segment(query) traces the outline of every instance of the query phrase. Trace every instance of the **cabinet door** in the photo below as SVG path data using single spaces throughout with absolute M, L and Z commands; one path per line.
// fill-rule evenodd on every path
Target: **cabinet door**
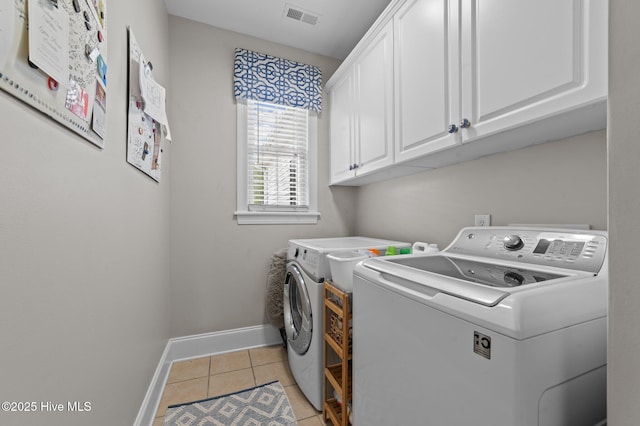
M 393 44 L 392 21 L 383 30 L 362 54 L 355 64 L 356 82 L 357 115 L 356 126 L 356 153 L 357 165 L 356 174 L 363 174 L 393 163 Z
M 354 176 L 352 169 L 354 162 L 354 155 L 353 151 L 354 135 L 353 114 L 354 108 L 353 101 L 354 97 L 352 73 L 348 73 L 345 77 L 334 86 L 329 94 L 330 100 L 330 178 L 331 184 L 337 183 Z
M 471 127 L 462 131 L 464 140 L 481 137 L 604 99 L 607 93 L 606 74 L 607 53 L 606 48 L 607 0 L 472 0 L 462 2 L 461 20 L 462 24 L 462 118 L 468 119 Z
M 459 133 L 448 134 L 448 126 L 458 123 L 460 115 L 458 41 L 458 6 L 456 1 L 440 0 L 408 0 L 394 16 L 395 95 L 396 161 L 402 161 L 438 151 L 454 145 L 460 141 Z

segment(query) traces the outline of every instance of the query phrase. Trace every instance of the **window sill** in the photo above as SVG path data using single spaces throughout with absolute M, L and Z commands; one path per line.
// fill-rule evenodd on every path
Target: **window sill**
M 263 212 L 241 211 L 236 211 L 234 214 L 239 225 L 266 224 L 317 224 L 320 214 L 319 212 Z

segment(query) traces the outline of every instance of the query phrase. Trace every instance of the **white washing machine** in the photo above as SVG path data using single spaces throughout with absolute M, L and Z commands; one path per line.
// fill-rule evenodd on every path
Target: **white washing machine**
M 354 267 L 353 346 L 354 384 L 353 411 L 355 424 L 371 426 L 403 425 L 494 426 L 589 426 L 606 424 L 606 366 L 608 285 L 606 232 L 526 228 L 486 227 L 463 229 L 449 247 L 436 254 L 401 256 L 368 259 Z
M 322 410 L 323 372 L 323 282 L 331 278 L 330 268 L 326 255 L 332 252 L 374 248 L 384 250 L 391 245 L 399 248 L 410 247 L 410 243 L 363 237 L 344 237 L 342 238 L 329 238 L 290 240 L 288 245 L 287 264 L 284 288 L 284 318 L 287 341 L 288 358 L 291 371 L 300 389 L 317 410 Z

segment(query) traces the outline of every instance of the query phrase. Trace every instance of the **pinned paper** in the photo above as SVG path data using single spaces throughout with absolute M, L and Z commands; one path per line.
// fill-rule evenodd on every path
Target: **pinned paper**
M 96 61 L 100 55 L 100 51 L 98 49 L 87 44 L 85 47 L 85 53 L 87 57 L 92 63 L 96 62 Z
M 93 116 L 92 127 L 95 132 L 103 139 L 105 138 L 106 130 L 106 94 L 105 90 L 99 81 L 96 81 L 96 92 L 93 111 Z
M 143 107 L 144 112 L 162 124 L 167 124 L 167 119 L 165 107 L 166 89 L 153 80 L 150 64 L 145 61 L 144 56 L 140 53 L 139 64 L 140 64 L 139 73 L 141 96 L 144 102 Z
M 97 71 L 100 78 L 105 87 L 107 86 L 107 65 L 103 58 L 101 54 L 97 56 Z
M 156 181 L 160 182 L 161 172 L 162 154 L 161 141 L 166 128 L 167 118 L 165 110 L 165 89 L 154 81 L 150 64 L 146 62 L 141 50 L 136 41 L 133 32 L 129 28 L 129 90 L 127 160 L 130 164 L 143 172 Z
M 86 0 L 87 6 L 88 4 L 89 9 L 92 14 L 95 21 L 99 23 L 101 30 L 103 27 L 103 23 L 101 18 L 97 9 L 98 5 L 96 1 L 92 0 Z
M 29 23 L 28 27 L 29 33 L 29 60 L 47 74 L 62 83 L 69 81 L 69 14 L 61 7 L 55 7 L 50 0 L 30 0 L 28 4 Z
M 150 63 L 145 61 L 144 55 L 140 52 L 139 61 L 139 80 L 141 95 L 143 102 L 143 111 L 151 117 L 161 124 L 163 136 L 171 143 L 171 135 L 165 108 L 166 102 L 166 92 L 165 88 L 156 82 L 153 78 L 152 71 L 152 67 Z
M 86 121 L 89 113 L 89 95 L 85 91 L 75 80 L 71 79 L 69 82 L 69 87 L 66 98 L 65 107 L 75 114 L 77 116 Z
M 162 129 L 163 135 L 167 141 L 172 142 L 172 138 L 170 130 L 168 123 L 167 125 L 162 125 Z

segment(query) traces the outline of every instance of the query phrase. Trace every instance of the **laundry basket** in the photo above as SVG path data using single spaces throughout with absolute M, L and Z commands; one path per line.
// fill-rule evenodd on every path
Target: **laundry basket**
M 331 281 L 335 286 L 344 291 L 350 293 L 353 291 L 353 272 L 355 265 L 361 261 L 373 256 L 370 252 L 361 250 L 356 251 L 352 250 L 348 251 L 333 252 L 327 255 L 329 262 L 332 277 Z

